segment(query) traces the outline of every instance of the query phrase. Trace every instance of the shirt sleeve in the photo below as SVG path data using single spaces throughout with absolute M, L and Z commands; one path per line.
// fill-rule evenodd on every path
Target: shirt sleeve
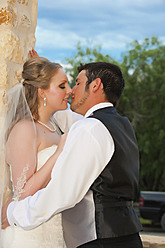
M 18 202 L 12 202 L 8 207 L 7 214 L 8 220 L 11 226 L 15 225 L 20 226 L 25 230 L 29 230 L 34 228 L 46 221 L 54 215 L 64 210 L 75 206 L 79 202 L 80 202 L 87 192 L 94 181 L 99 175 L 105 167 L 111 158 L 114 152 L 114 142 L 109 132 L 106 128 L 100 121 L 93 118 L 89 118 L 76 122 L 70 129 L 63 151 L 56 162 L 52 171 L 51 179 L 46 188 L 37 192 L 32 196 L 30 196 Z
M 84 118 L 83 115 L 78 114 L 74 112 L 70 109 L 70 106 L 68 106 L 68 109 L 60 111 L 55 112 L 52 117 L 53 117 L 58 124 L 60 128 L 64 133 L 69 131 L 70 127 L 71 129 L 72 124 L 79 120 L 83 119 Z

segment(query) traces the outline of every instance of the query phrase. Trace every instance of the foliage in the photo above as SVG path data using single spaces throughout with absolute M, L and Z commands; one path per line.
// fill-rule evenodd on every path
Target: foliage
M 140 189 L 145 190 L 154 190 L 165 191 L 165 168 L 164 170 L 165 162 L 165 122 L 165 46 L 155 37 L 150 38 L 146 38 L 141 44 L 136 40 L 130 44 L 130 49 L 123 54 L 123 62 L 116 62 L 110 55 L 102 55 L 100 46 L 94 46 L 89 42 L 83 47 L 79 41 L 76 55 L 72 58 L 64 60 L 70 65 L 68 71 L 73 79 L 71 83 L 73 84 L 77 75 L 77 67 L 80 63 L 84 63 L 100 61 L 110 62 L 118 65 L 121 67 L 126 84 L 124 92 L 120 100 L 120 103 L 117 110 L 122 114 L 128 116 L 135 129 L 140 151 L 140 164 L 141 168 L 140 173 Z
M 80 43 L 82 42 L 78 42 L 77 47 L 77 51 L 76 55 L 72 58 L 66 58 L 64 61 L 65 64 L 66 62 L 69 67 L 68 67 L 64 70 L 69 74 L 71 78 L 71 81 L 70 84 L 72 88 L 75 83 L 75 82 L 77 75 L 77 67 L 81 64 L 83 64 L 93 62 L 105 62 L 118 63 L 109 55 L 108 54 L 104 55 L 101 52 L 101 46 L 98 45 L 94 46 L 92 42 L 87 40 L 87 42 L 84 46 Z
M 165 190 L 165 172 L 164 168 L 165 162 L 165 124 L 164 126 L 165 120 L 165 48 L 155 36 L 150 39 L 146 38 L 141 45 L 138 41 L 135 41 L 131 44 L 132 48 L 123 57 L 123 61 L 121 66 L 126 83 L 125 91 L 121 99 L 120 104 L 121 111 L 130 118 L 136 131 L 140 152 L 141 169 L 140 182 L 141 188 L 144 190 L 158 190 L 162 191 Z

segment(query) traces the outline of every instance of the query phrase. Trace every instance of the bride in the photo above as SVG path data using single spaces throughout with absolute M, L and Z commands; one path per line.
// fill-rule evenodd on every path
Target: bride
M 20 200 L 28 196 L 45 187 L 48 183 L 51 177 L 51 171 L 63 148 L 67 136 L 62 133 L 67 132 L 73 121 L 80 119 L 82 117 L 66 109 L 68 108 L 68 99 L 72 89 L 69 86 L 67 77 L 63 70 L 61 65 L 51 62 L 45 58 L 39 57 L 35 57 L 30 59 L 24 64 L 22 73 L 23 83 L 17 85 L 8 92 L 5 104 L 7 107 L 7 112 L 4 125 L 5 129 L 3 133 L 4 141 L 3 139 L 4 149 L 1 147 L 1 153 L 5 151 L 5 174 L 8 175 L 3 185 L 3 203 L 9 199 L 8 192 L 12 191 L 12 198 L 16 201 Z M 60 213 L 48 221 L 35 229 L 29 231 L 25 231 L 18 227 L 14 227 L 9 226 L 5 230 L 1 230 L 1 243 L 0 247 L 5 248 L 56 248 L 65 247 L 62 230 L 61 217 Z

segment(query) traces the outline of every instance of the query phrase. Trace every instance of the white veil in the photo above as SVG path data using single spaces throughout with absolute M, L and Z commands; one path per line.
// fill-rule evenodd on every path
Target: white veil
M 0 115 L 1 121 L 0 128 L 0 208 L 1 210 L 3 205 L 8 199 L 13 199 L 18 200 L 19 196 L 19 190 L 15 196 L 12 184 L 10 168 L 6 161 L 6 143 L 11 132 L 13 128 L 18 122 L 23 121 L 27 121 L 31 123 L 32 128 L 34 128 L 35 139 L 33 147 L 34 153 L 34 158 L 36 161 L 36 130 L 34 121 L 32 116 L 25 96 L 24 87 L 21 82 L 8 91 L 6 95 L 3 100 L 2 107 L 0 111 Z M 31 158 L 28 158 L 28 150 L 27 152 L 26 161 L 24 160 L 25 167 L 23 169 L 21 179 L 19 176 L 18 181 L 19 189 L 21 193 L 21 191 L 26 182 L 26 177 L 27 165 L 35 167 L 33 169 L 35 173 L 35 168 L 36 163 L 30 164 Z M 13 144 L 13 149 L 16 149 L 15 144 Z M 29 188 L 31 187 L 33 183 L 29 184 Z M 24 137 L 20 138 L 24 140 Z M 1 214 L 0 217 L 1 220 Z M 0 233 L 1 235 L 1 230 Z M 0 240 L 1 242 L 1 237 Z

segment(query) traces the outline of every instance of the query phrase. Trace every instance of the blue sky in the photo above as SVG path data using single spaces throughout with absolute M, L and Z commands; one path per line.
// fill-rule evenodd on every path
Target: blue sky
M 81 41 L 82 45 L 85 44 L 87 39 L 94 45 L 101 45 L 103 54 L 108 54 L 117 60 L 120 60 L 122 52 L 126 51 L 130 42 L 136 39 L 137 40 L 142 41 L 146 37 L 156 36 L 165 43 L 165 32 L 163 27 L 165 23 L 165 0 L 57 0 L 38 0 L 38 18 L 36 32 L 36 44 L 35 48 L 38 52 L 40 56 L 46 57 L 52 61 L 55 61 L 61 63 L 66 58 L 73 57 L 76 53 L 76 46 L 78 41 Z

